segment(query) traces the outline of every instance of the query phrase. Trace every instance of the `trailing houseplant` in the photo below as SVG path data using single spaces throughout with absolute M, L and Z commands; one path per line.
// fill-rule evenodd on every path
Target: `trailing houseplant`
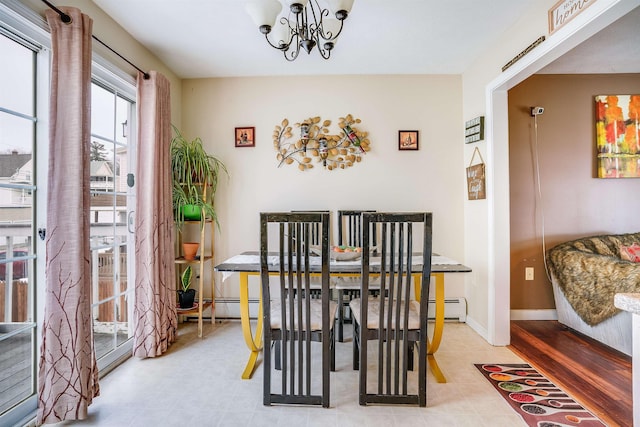
M 191 288 L 192 269 L 191 265 L 188 265 L 183 272 L 180 277 L 181 287 L 178 291 L 179 303 L 180 308 L 185 309 L 192 308 L 194 304 L 195 298 L 196 290 Z
M 219 177 L 222 172 L 228 175 L 226 167 L 223 162 L 214 156 L 207 153 L 202 144 L 202 140 L 198 137 L 192 140 L 186 139 L 177 128 L 173 126 L 175 135 L 171 144 L 171 161 L 173 185 L 173 200 L 174 218 L 179 230 L 185 219 L 185 206 L 191 206 L 196 212 L 196 217 L 191 219 L 199 219 L 198 213 L 203 212 L 206 218 L 211 218 L 218 224 L 213 204 Z M 206 190 L 203 194 L 203 189 L 206 184 Z

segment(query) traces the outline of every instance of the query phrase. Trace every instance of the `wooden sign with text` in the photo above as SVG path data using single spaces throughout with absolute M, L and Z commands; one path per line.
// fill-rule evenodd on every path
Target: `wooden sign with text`
M 548 11 L 549 27 L 549 33 L 551 34 L 560 28 L 583 11 L 598 0 L 560 0 Z
M 470 162 L 470 166 L 466 168 L 468 191 L 468 200 L 475 200 L 486 199 L 485 174 L 485 165 L 481 155 L 477 147 L 476 147 L 474 151 Z M 481 163 L 473 165 L 476 154 L 479 156 Z

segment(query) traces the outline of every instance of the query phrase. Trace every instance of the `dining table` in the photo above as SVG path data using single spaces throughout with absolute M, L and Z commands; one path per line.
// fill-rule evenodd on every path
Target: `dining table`
M 263 333 L 262 294 L 259 298 L 257 321 L 253 330 L 252 328 L 249 307 L 249 276 L 260 276 L 260 255 L 258 251 L 247 251 L 232 257 L 215 266 L 214 270 L 222 273 L 222 281 L 234 274 L 239 274 L 240 298 L 240 316 L 244 339 L 250 353 L 249 357 L 242 375 L 242 379 L 250 379 L 255 371 L 257 361 L 263 345 L 262 337 Z M 435 355 L 440 345 L 443 333 L 445 316 L 445 274 L 452 273 L 463 273 L 472 272 L 471 268 L 464 265 L 457 261 L 438 254 L 433 254 L 431 258 L 431 276 L 434 280 L 435 294 L 435 302 L 434 325 L 432 336 L 427 338 L 427 356 L 430 369 L 439 383 L 445 383 L 446 379 L 437 363 Z M 330 274 L 334 277 L 358 277 L 361 273 L 361 260 L 339 260 L 331 259 L 330 266 Z M 422 254 L 412 254 L 411 274 L 413 279 L 415 298 L 419 300 L 422 287 L 421 278 L 423 262 Z M 369 267 L 371 275 L 380 272 L 381 257 L 372 254 L 369 259 Z M 277 274 L 279 270 L 278 255 L 268 256 L 269 271 Z M 311 257 L 310 262 L 312 268 L 314 263 L 320 268 L 320 257 Z

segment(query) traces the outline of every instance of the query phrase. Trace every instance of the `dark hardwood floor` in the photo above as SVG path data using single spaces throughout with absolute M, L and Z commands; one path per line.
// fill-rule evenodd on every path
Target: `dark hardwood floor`
M 615 350 L 568 328 L 556 321 L 511 321 L 511 343 L 510 348 L 598 417 L 610 427 L 619 426 L 629 427 L 633 425 L 631 357 Z

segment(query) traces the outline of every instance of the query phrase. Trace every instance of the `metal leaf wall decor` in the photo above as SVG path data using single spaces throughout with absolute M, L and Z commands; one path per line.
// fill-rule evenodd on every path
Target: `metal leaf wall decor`
M 368 138 L 368 133 L 358 129 L 361 120 L 349 114 L 345 117 L 340 117 L 338 124 L 340 131 L 336 134 L 331 134 L 329 128 L 331 124 L 330 120 L 321 121 L 320 117 L 309 118 L 302 122 L 293 125 L 297 130 L 294 136 L 294 129 L 289 124 L 289 120 L 285 118 L 280 125 L 276 126 L 273 135 L 274 148 L 277 152 L 278 168 L 284 164 L 298 164 L 298 168 L 303 171 L 314 167 L 314 163 L 319 163 L 326 169 L 330 170 L 347 168 L 362 160 L 362 155 L 370 150 L 370 142 Z

